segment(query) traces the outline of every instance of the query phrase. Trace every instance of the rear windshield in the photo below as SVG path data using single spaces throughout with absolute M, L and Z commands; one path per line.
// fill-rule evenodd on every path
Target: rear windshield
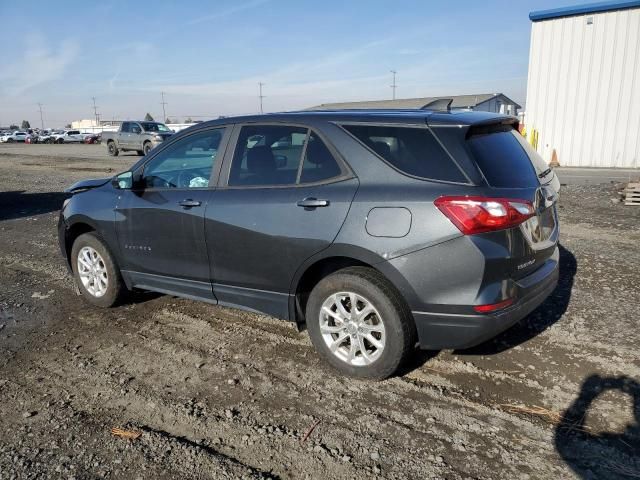
M 490 186 L 498 188 L 530 188 L 539 186 L 538 179 L 531 160 L 518 139 L 519 133 L 511 127 L 500 127 L 497 131 L 472 135 L 467 141 L 475 160 Z
M 461 171 L 427 128 L 409 127 L 398 127 L 367 125 L 343 125 L 344 128 L 395 168 L 407 174 L 426 179 L 465 183 L 469 182 Z

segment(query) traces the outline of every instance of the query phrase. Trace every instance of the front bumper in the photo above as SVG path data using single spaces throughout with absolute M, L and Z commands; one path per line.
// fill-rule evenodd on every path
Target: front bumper
M 559 277 L 559 266 L 557 249 L 556 254 L 532 274 L 517 281 L 518 291 L 517 301 L 511 306 L 494 314 L 473 315 L 449 313 L 436 313 L 412 311 L 414 317 L 421 349 L 460 349 L 469 348 L 482 343 L 504 331 L 525 317 L 540 305 L 551 293 L 556 287 Z

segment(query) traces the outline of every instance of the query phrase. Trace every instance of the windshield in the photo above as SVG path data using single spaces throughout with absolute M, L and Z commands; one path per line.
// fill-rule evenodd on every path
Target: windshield
M 161 123 L 143 122 L 141 122 L 142 127 L 145 131 L 150 132 L 171 132 L 171 130 L 165 125 Z

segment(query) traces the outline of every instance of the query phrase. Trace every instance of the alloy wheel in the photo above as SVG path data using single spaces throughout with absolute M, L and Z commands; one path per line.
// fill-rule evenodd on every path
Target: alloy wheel
M 77 269 L 79 277 L 84 287 L 88 293 L 97 298 L 102 297 L 106 293 L 109 283 L 109 279 L 107 269 L 104 261 L 101 255 L 92 247 L 86 246 L 79 251 L 77 259 Z
M 351 292 L 339 292 L 332 295 L 325 300 L 320 311 L 320 331 L 323 339 L 330 351 L 341 360 L 353 366 L 362 366 L 371 364 L 378 359 L 384 350 L 386 336 L 383 320 L 376 308 L 370 301 L 361 295 Z

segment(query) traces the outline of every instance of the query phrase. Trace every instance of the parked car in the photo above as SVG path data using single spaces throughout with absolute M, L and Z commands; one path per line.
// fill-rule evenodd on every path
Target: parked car
M 75 183 L 58 220 L 60 247 L 84 299 L 92 305 L 106 308 L 121 302 L 130 288 L 141 288 L 259 312 L 296 322 L 307 330 L 317 351 L 327 363 L 348 375 L 379 379 L 392 375 L 409 356 L 417 342 L 424 349 L 467 348 L 491 338 L 532 312 L 554 289 L 558 280 L 558 179 L 518 132 L 516 118 L 483 112 L 397 111 L 337 111 L 276 114 L 209 121 L 181 132 L 116 177 Z
M 86 135 L 84 139 L 84 143 L 89 144 L 97 144 L 101 143 L 101 134 L 88 134 L 90 135 Z
M 82 143 L 84 140 L 84 135 L 78 130 L 66 130 L 66 131 L 54 133 L 51 137 L 51 143 L 56 143 L 60 144 L 67 143 Z
M 140 155 L 147 155 L 150 150 L 163 142 L 175 133 L 162 123 L 141 121 L 127 121 L 122 123 L 118 132 L 103 132 L 102 137 L 102 141 L 106 144 L 109 155 L 116 156 L 122 151 L 135 151 Z
M 0 143 L 4 143 L 25 142 L 26 139 L 28 134 L 26 132 L 20 131 L 15 131 L 1 137 L 0 138 Z
M 55 132 L 45 130 L 40 132 L 38 136 L 37 143 L 52 143 L 52 137 L 54 133 Z

